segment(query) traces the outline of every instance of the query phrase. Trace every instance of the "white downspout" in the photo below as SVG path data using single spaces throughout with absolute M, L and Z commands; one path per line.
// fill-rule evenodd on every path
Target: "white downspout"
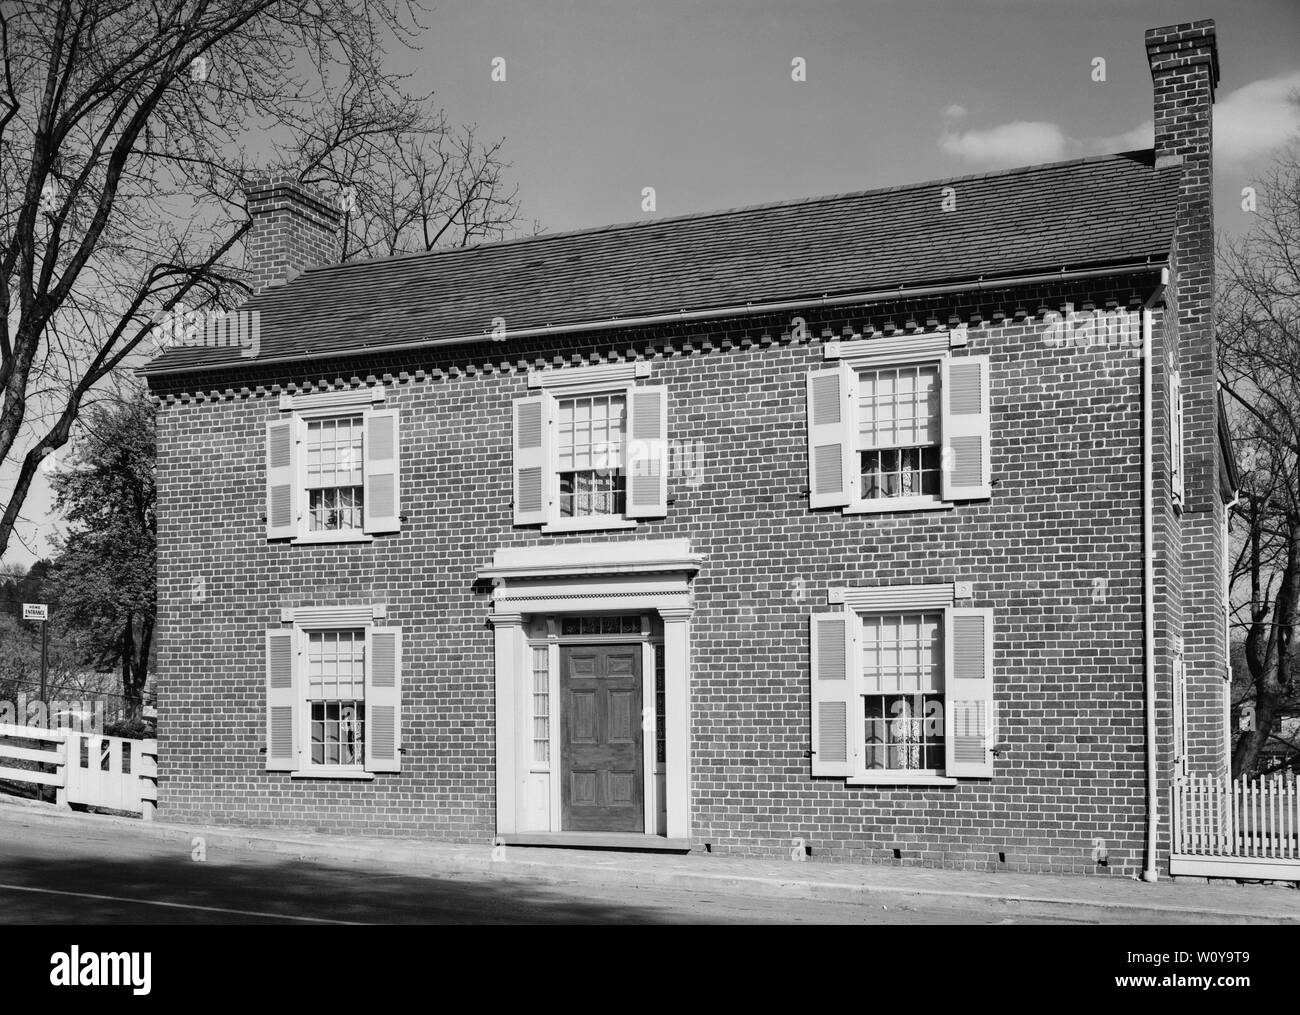
M 1153 381 L 1154 366 L 1151 307 L 1162 297 L 1169 278 L 1168 269 L 1162 269 L 1160 285 L 1146 302 L 1142 311 L 1142 445 L 1143 630 L 1147 813 L 1146 834 L 1146 865 L 1142 875 L 1144 881 L 1154 884 L 1158 879 L 1157 859 L 1159 818 L 1158 795 L 1154 614 Z

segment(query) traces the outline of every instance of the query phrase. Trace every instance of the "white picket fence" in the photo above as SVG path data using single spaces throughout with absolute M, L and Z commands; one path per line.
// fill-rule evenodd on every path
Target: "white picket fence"
M 1254 879 L 1300 880 L 1300 793 L 1294 779 L 1280 775 L 1255 780 L 1204 777 L 1176 779 L 1172 791 L 1172 813 L 1171 873 Z
M 155 816 L 157 798 L 157 741 L 111 737 L 63 728 L 53 729 L 0 723 L 0 779 L 56 788 L 56 802 L 62 806 L 80 804 L 137 813 L 148 821 Z M 6 759 L 40 763 L 43 770 L 17 768 L 3 764 Z M 23 741 L 33 746 L 19 746 L 12 741 Z

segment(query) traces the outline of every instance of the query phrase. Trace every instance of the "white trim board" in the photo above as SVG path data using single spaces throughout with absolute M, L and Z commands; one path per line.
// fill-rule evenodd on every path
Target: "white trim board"
M 868 365 L 942 358 L 947 355 L 949 348 L 966 343 L 964 339 L 957 340 L 958 332 L 941 332 L 927 335 L 847 341 L 843 342 L 828 342 L 823 347 L 824 360 L 841 360 L 854 365 Z
M 383 620 L 386 615 L 386 604 L 304 607 L 285 607 L 280 609 L 280 620 L 284 623 L 293 623 L 301 627 L 366 626 L 377 620 Z
M 880 610 L 945 608 L 954 605 L 954 583 L 926 583 L 917 584 L 878 586 L 840 587 L 829 589 L 827 599 L 829 605 L 844 605 L 851 609 L 871 611 Z
M 366 388 L 358 388 L 303 394 L 280 394 L 279 407 L 280 412 L 322 409 L 337 409 L 364 408 L 376 402 L 384 402 L 386 398 L 386 389 L 382 384 Z
M 554 389 L 575 390 L 594 389 L 620 385 L 651 375 L 651 364 L 646 361 L 629 362 L 529 371 L 527 383 L 529 389 Z

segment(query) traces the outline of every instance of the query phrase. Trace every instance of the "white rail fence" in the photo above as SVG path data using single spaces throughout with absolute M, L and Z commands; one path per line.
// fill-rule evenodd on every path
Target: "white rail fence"
M 1300 880 L 1300 792 L 1294 779 L 1280 775 L 1253 780 L 1203 777 L 1176 780 L 1172 790 L 1172 830 L 1171 873 L 1247 878 Z
M 149 821 L 155 816 L 157 797 L 157 741 L 111 737 L 63 728 L 53 729 L 0 723 L 0 779 L 56 788 L 56 802 L 61 806 L 80 804 L 136 813 Z M 35 762 L 40 768 L 16 768 L 5 761 Z M 32 746 L 19 746 L 12 741 L 23 741 Z

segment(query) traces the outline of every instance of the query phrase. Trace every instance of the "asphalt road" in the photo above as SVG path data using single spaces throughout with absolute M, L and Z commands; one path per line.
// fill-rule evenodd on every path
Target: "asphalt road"
M 0 924 L 319 924 L 323 923 L 562 924 L 970 924 L 1086 922 L 1037 916 L 1021 917 L 983 904 L 909 898 L 843 903 L 754 898 L 649 885 L 559 885 L 493 874 L 425 875 L 360 861 L 306 862 L 272 854 L 209 848 L 205 862 L 192 860 L 188 847 L 115 828 L 89 831 L 81 823 L 28 825 L 8 818 L 0 826 Z

